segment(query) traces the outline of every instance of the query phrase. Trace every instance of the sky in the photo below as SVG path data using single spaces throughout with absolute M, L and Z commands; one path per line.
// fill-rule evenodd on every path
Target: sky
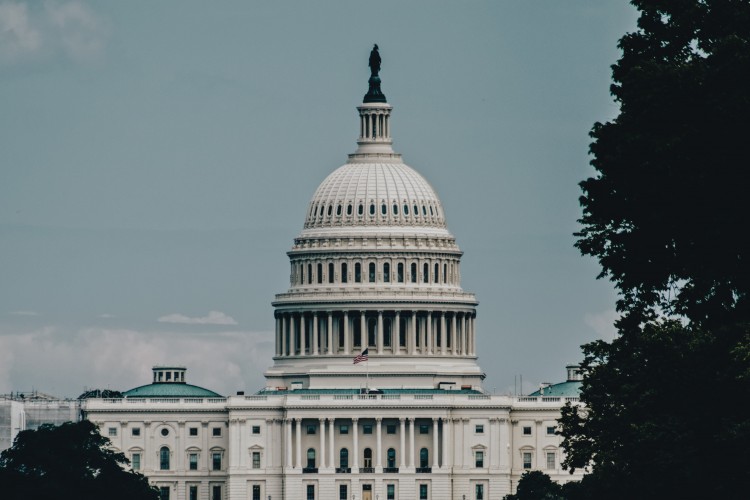
M 86 388 L 127 389 L 151 382 L 151 366 L 166 363 L 187 365 L 187 381 L 226 394 L 260 389 L 273 352 L 273 296 L 288 289 L 288 250 L 301 230 L 308 203 L 319 183 L 355 150 L 358 130 L 357 108 L 367 90 L 367 58 L 374 42 L 380 46 L 382 89 L 393 108 L 394 149 L 434 186 L 462 251 L 462 288 L 477 294 L 478 361 L 486 373 L 485 390 L 511 394 L 522 375 L 524 393 L 565 378 L 564 365 L 581 360 L 581 344 L 613 337 L 615 291 L 608 280 L 596 280 L 600 266 L 574 249 L 580 181 L 594 174 L 588 152 L 592 124 L 613 119 L 619 110 L 609 93 L 611 66 L 618 58 L 617 39 L 635 29 L 636 11 L 625 1 L 379 1 L 271 2 L 0 0 L 0 393 L 34 390 L 74 398 Z

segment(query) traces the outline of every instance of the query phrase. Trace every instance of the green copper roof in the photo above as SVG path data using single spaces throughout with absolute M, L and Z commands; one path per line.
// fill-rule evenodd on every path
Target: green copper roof
M 204 388 L 189 384 L 171 382 L 173 383 L 154 383 L 134 388 L 123 393 L 123 397 L 137 397 L 141 398 L 158 397 L 165 397 L 174 398 L 178 397 L 201 398 L 205 397 L 210 398 L 219 398 L 223 396 Z
M 530 396 L 548 396 L 571 397 L 579 397 L 582 381 L 567 381 L 560 383 L 554 384 L 544 388 L 543 390 L 538 390 L 528 395 Z

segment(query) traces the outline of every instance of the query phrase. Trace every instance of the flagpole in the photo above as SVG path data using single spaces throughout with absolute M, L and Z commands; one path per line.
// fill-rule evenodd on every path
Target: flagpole
M 369 355 L 368 358 L 366 361 L 367 366 L 366 373 L 366 393 L 369 393 Z

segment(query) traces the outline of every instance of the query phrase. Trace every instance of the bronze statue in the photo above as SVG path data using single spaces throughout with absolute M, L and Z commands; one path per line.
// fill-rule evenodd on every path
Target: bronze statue
M 374 43 L 374 46 L 370 54 L 369 59 L 369 66 L 371 70 L 371 76 L 378 76 L 380 71 L 381 63 L 381 59 L 378 50 L 378 45 Z

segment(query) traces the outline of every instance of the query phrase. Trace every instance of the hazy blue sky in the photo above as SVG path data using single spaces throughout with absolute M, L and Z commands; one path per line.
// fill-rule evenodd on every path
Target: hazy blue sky
M 565 363 L 579 361 L 581 343 L 611 336 L 615 294 L 610 283 L 596 280 L 598 264 L 574 250 L 580 180 L 592 174 L 587 153 L 591 124 L 614 117 L 618 109 L 609 95 L 610 65 L 618 59 L 617 40 L 635 26 L 636 12 L 626 1 L 361 2 L 43 1 L 0 0 L 0 392 L 35 389 L 63 396 L 77 396 L 85 386 L 125 389 L 150 382 L 150 366 L 159 363 L 185 363 L 189 381 L 225 393 L 263 387 L 262 371 L 271 364 L 274 294 L 287 290 L 289 270 L 286 252 L 302 227 L 307 204 L 317 185 L 353 151 L 358 130 L 356 108 L 367 89 L 367 58 L 373 42 L 381 46 L 383 90 L 393 107 L 394 148 L 434 185 L 443 203 L 450 228 L 463 251 L 463 287 L 478 295 L 478 346 L 487 390 L 512 391 L 516 374 L 523 374 L 526 392 L 541 382 L 563 380 Z

